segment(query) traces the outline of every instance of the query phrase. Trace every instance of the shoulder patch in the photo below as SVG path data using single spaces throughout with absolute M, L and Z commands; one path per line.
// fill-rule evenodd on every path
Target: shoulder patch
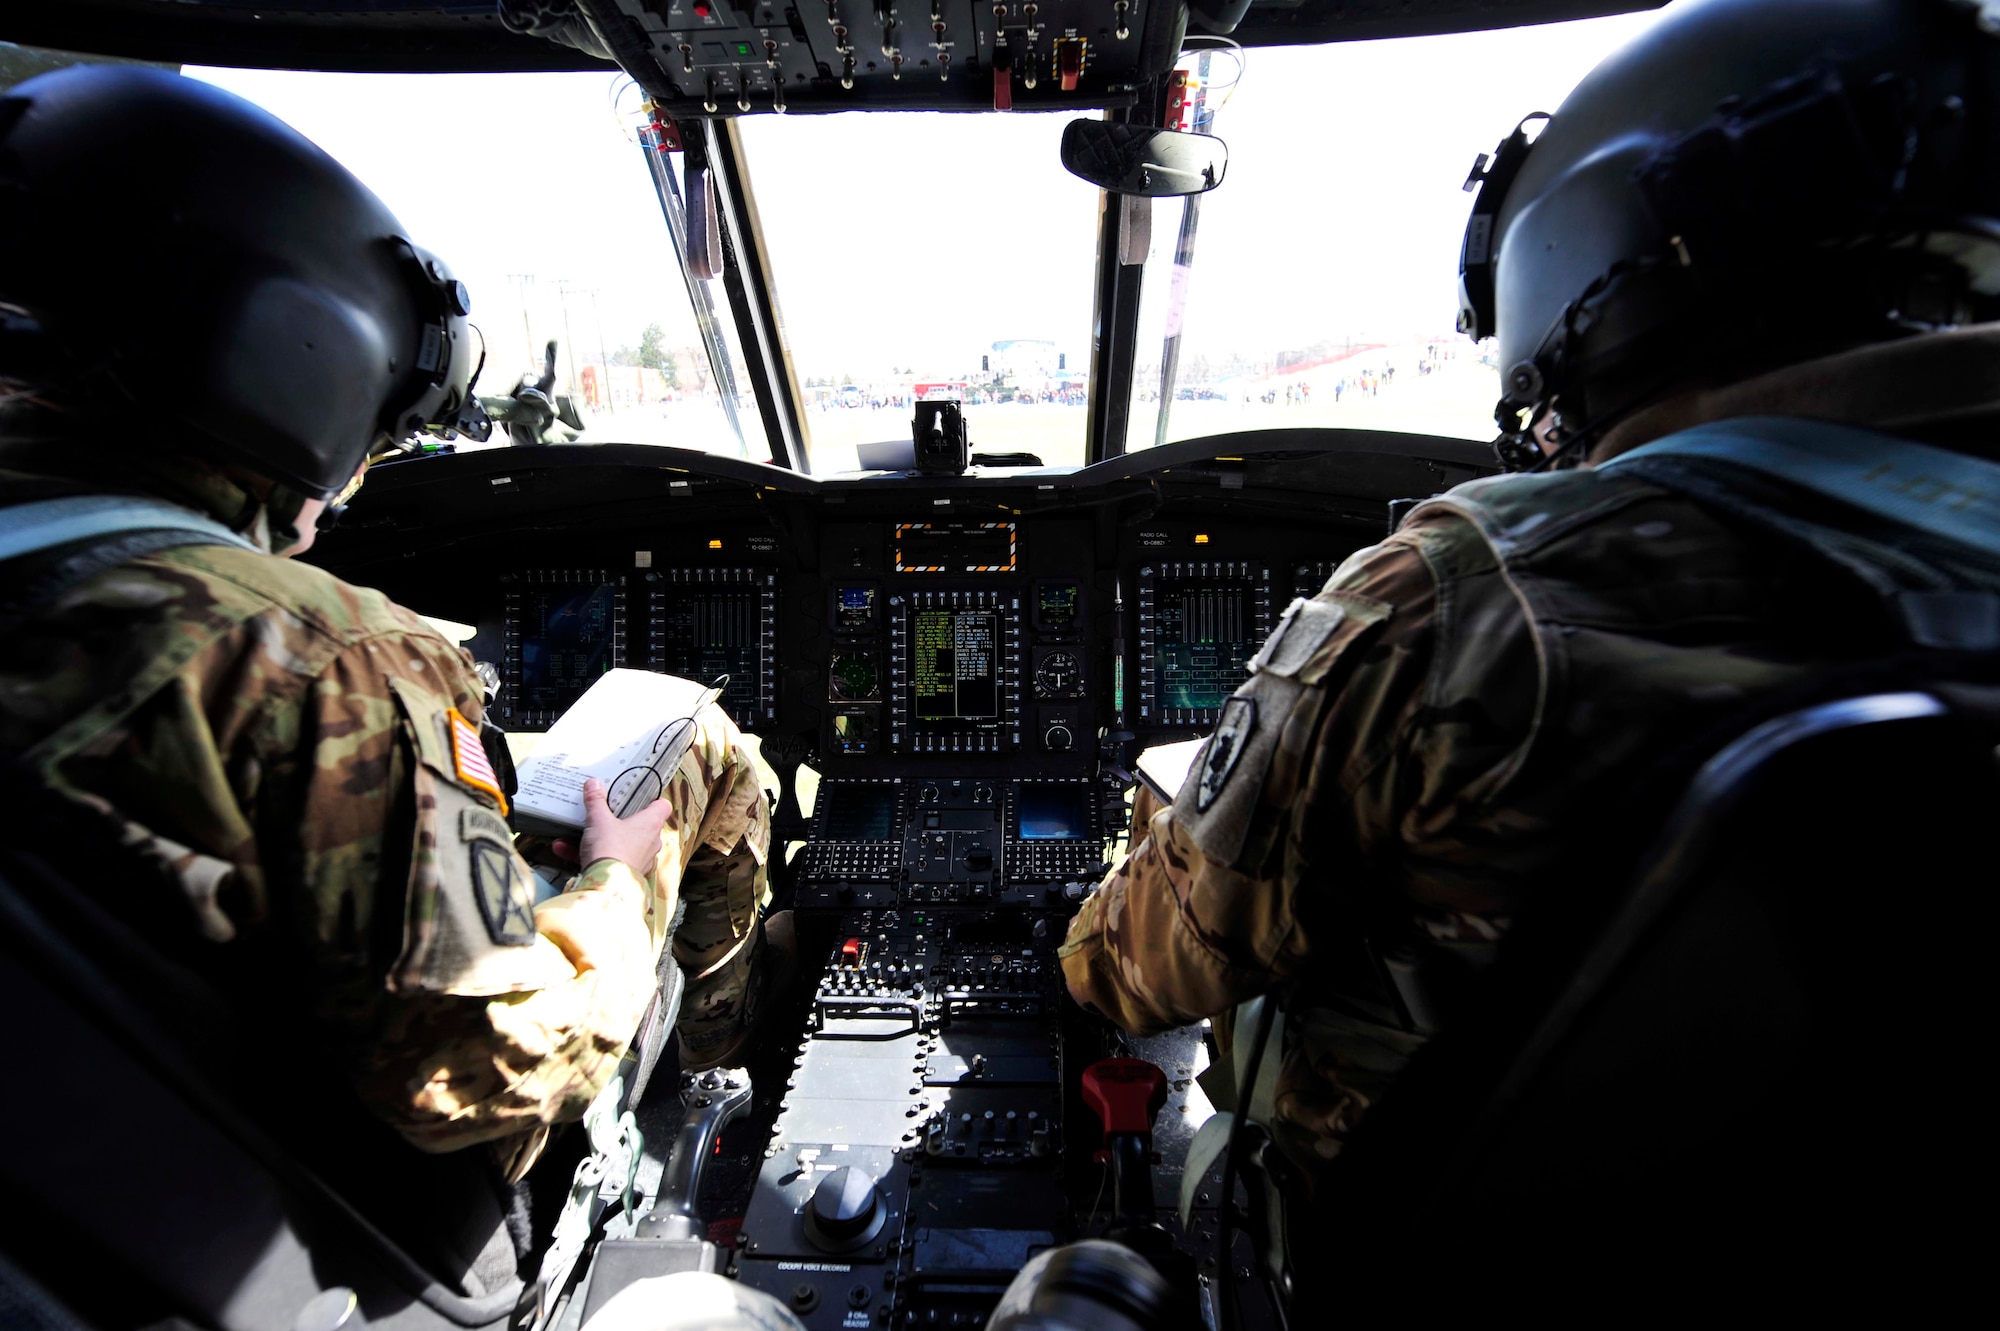
M 1278 627 L 1250 663 L 1252 673 L 1269 673 L 1288 678 L 1299 677 L 1318 652 L 1348 618 L 1347 607 L 1327 599 L 1297 599 L 1286 611 Z
M 467 843 L 482 839 L 507 847 L 513 844 L 512 830 L 504 820 L 490 810 L 480 807 L 465 807 L 460 812 L 460 840 Z
M 497 800 L 503 815 L 509 810 L 506 795 L 487 755 L 478 730 L 469 723 L 454 706 L 446 709 L 455 772 L 460 782 L 490 795 Z
M 535 941 L 537 934 L 532 907 L 532 895 L 510 846 L 496 843 L 481 836 L 469 844 L 474 893 L 488 932 L 494 943 L 506 946 L 528 946 Z
M 1214 802 L 1235 770 L 1255 728 L 1257 711 L 1255 699 L 1244 696 L 1233 696 L 1224 703 L 1216 727 L 1202 756 L 1197 788 L 1197 809 L 1205 812 Z

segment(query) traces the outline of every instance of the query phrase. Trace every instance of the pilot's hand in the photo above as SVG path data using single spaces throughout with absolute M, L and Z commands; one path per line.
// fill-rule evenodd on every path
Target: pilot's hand
M 584 784 L 585 826 L 576 858 L 585 866 L 607 858 L 621 860 L 642 878 L 652 871 L 661 852 L 662 829 L 672 810 L 671 802 L 664 796 L 621 820 L 609 807 L 605 784 L 593 778 Z

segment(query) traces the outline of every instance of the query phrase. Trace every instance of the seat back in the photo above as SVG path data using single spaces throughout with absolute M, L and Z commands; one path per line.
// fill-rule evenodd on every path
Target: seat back
M 178 963 L 144 865 L 72 824 L 74 813 L 9 773 L 0 791 L 21 826 L 64 853 L 63 868 L 17 841 L 0 847 L 0 1009 L 23 1021 L 19 1056 L 0 1104 L 0 1255 L 98 1329 L 159 1324 L 250 1331 L 292 1327 L 313 1300 L 352 1292 L 368 1325 L 416 1331 L 455 1331 L 504 1326 L 521 1294 L 520 1283 L 467 1292 L 463 1265 L 432 1252 L 422 1261 L 355 1209 L 349 1178 L 332 1188 L 269 1128 L 269 1111 L 309 1113 L 287 1096 L 286 1059 L 244 1022 L 208 978 Z M 434 1218 L 464 1209 L 415 1195 L 441 1178 L 410 1150 L 409 1211 Z M 355 1105 L 353 1118 L 314 1114 L 315 1125 L 349 1123 L 356 1138 L 374 1129 Z M 241 1091 L 261 1084 L 268 1100 L 261 1115 Z M 121 914 L 104 909 L 106 900 L 130 903 Z
M 1740 737 L 1703 766 L 1605 922 L 1580 944 L 1555 919 L 1524 919 L 1462 1017 L 1428 1046 L 1342 1154 L 1308 1223 L 1338 1261 L 1294 1264 L 1318 1280 L 1299 1300 L 1342 1302 L 1358 1286 L 1393 1302 L 1546 1311 L 1563 1302 L 1628 1313 L 1663 1299 L 1843 1303 L 1880 1296 L 1911 1310 L 1970 1278 L 1973 1235 L 1946 1197 L 1977 1198 L 1992 1169 L 1977 1086 L 1983 1084 L 2000 817 L 2000 727 L 1990 694 L 1939 690 L 1854 697 L 1782 716 Z

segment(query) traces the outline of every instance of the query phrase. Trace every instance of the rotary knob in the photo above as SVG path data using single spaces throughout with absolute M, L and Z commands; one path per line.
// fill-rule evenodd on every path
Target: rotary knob
M 814 1245 L 827 1252 L 838 1252 L 860 1246 L 872 1240 L 884 1225 L 885 1213 L 875 1180 L 858 1167 L 844 1166 L 830 1172 L 815 1186 L 806 1210 L 805 1231 Z
M 1042 741 L 1044 750 L 1052 752 L 1068 752 L 1073 746 L 1073 737 L 1069 728 L 1065 725 L 1059 723 L 1048 726 L 1045 730 Z

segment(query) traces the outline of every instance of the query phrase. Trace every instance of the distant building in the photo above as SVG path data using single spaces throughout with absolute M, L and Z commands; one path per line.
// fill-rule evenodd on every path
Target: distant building
M 992 374 L 1024 380 L 1047 380 L 1068 369 L 1067 356 L 1053 340 L 1014 339 L 992 342 L 985 368 Z
M 584 402 L 591 410 L 615 409 L 671 400 L 680 395 L 668 387 L 664 377 L 658 370 L 634 366 L 606 366 L 586 363 L 579 370 L 580 386 Z

